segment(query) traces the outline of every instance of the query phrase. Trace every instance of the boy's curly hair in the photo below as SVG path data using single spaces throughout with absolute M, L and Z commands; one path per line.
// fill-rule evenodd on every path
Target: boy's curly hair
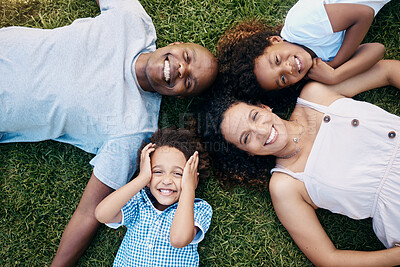
M 275 156 L 252 156 L 245 152 L 237 148 L 232 144 L 226 141 L 222 134 L 220 126 L 222 122 L 226 110 L 240 102 L 233 96 L 221 90 L 211 90 L 209 96 L 197 105 L 197 118 L 199 131 L 204 140 L 205 146 L 212 160 L 212 165 L 215 177 L 220 180 L 223 184 L 228 185 L 232 183 L 246 185 L 266 186 L 270 177 L 269 170 L 274 166 L 275 160 Z
M 199 181 L 209 176 L 209 163 L 208 154 L 205 150 L 199 138 L 191 131 L 184 129 L 164 128 L 166 129 L 161 129 L 154 133 L 152 137 L 150 138 L 150 142 L 154 144 L 156 149 L 163 146 L 166 146 L 178 149 L 180 151 L 185 155 L 186 161 L 193 155 L 196 150 L 199 154 L 199 162 L 198 167 L 199 177 Z M 137 155 L 137 163 L 138 169 L 140 166 L 140 159 L 141 153 L 143 149 L 149 142 L 143 141 Z
M 229 88 L 239 99 L 262 98 L 266 97 L 266 91 L 261 88 L 254 73 L 255 59 L 262 55 L 266 47 L 272 45 L 268 37 L 280 34 L 281 26 L 276 27 L 266 26 L 262 20 L 256 19 L 248 19 L 238 23 L 236 26 L 228 29 L 218 42 L 217 49 L 219 70 L 222 76 L 225 87 Z

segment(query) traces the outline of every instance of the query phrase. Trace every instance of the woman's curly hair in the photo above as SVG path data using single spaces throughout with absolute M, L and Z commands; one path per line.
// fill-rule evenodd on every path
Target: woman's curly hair
M 263 186 L 267 185 L 270 175 L 268 170 L 275 165 L 275 156 L 252 156 L 245 152 L 237 148 L 232 144 L 226 141 L 222 134 L 220 126 L 224 117 L 224 113 L 232 106 L 240 102 L 233 96 L 221 90 L 210 90 L 209 96 L 196 106 L 197 112 L 198 128 L 204 140 L 206 150 L 208 151 L 211 158 L 215 177 L 225 184 L 236 184 L 259 185 Z
M 167 128 L 156 131 L 150 139 L 150 142 L 154 144 L 156 149 L 160 147 L 166 146 L 178 149 L 180 151 L 185 155 L 186 161 L 193 155 L 196 150 L 199 154 L 199 162 L 198 167 L 199 177 L 199 181 L 209 176 L 209 161 L 208 154 L 205 150 L 199 138 L 191 131 L 184 129 L 180 129 Z M 138 169 L 140 166 L 140 159 L 141 153 L 143 149 L 149 142 L 143 141 L 141 147 L 138 151 L 137 158 L 137 163 Z

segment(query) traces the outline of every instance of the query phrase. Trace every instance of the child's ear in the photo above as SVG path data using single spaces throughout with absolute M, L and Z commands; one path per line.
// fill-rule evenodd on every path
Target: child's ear
M 279 36 L 271 36 L 267 38 L 272 44 L 279 43 L 283 41 L 283 39 Z

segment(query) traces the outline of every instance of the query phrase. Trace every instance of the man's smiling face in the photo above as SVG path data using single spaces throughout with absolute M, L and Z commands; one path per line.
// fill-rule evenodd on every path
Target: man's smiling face
M 166 46 L 158 49 L 152 53 L 147 63 L 146 70 L 146 77 L 149 83 L 154 90 L 163 95 L 180 96 L 185 96 L 196 95 L 210 86 L 215 79 L 217 72 L 217 63 L 215 58 L 212 53 L 202 46 L 191 43 L 179 43 Z

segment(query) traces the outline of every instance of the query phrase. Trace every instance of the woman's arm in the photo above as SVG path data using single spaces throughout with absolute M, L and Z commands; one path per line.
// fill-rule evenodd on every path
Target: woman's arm
M 274 208 L 278 217 L 298 246 L 312 263 L 316 265 L 331 266 L 391 266 L 400 264 L 400 247 L 378 251 L 370 252 L 343 250 L 336 249 L 319 222 L 314 209 L 311 203 L 306 202 L 306 199 L 310 201 L 305 189 L 304 185 L 301 181 L 295 180 L 289 176 L 281 173 L 274 173 L 271 179 L 270 186 L 270 190 Z
M 151 175 L 150 154 L 154 149 L 154 145 L 150 143 L 143 148 L 141 156 L 140 171 L 139 175 L 134 179 L 124 186 L 118 189 L 108 196 L 102 201 L 97 205 L 95 212 L 95 216 L 98 221 L 102 223 L 120 223 L 122 219 L 122 215 L 121 210 L 126 203 L 143 188 L 149 183 L 151 179 Z
M 192 242 L 197 233 L 197 228 L 194 224 L 194 208 L 195 190 L 197 186 L 198 180 L 197 168 L 199 160 L 198 153 L 199 152 L 195 152 L 188 160 L 185 166 L 181 184 L 181 194 L 179 200 L 177 209 L 171 226 L 170 233 L 170 239 L 171 245 L 177 248 L 181 248 L 186 246 Z
M 368 90 L 385 86 L 392 86 L 400 89 L 400 61 L 396 60 L 381 60 L 368 70 L 366 72 L 359 74 L 340 83 L 335 85 L 326 85 L 327 88 L 347 97 L 352 97 L 362 92 L 368 91 Z

